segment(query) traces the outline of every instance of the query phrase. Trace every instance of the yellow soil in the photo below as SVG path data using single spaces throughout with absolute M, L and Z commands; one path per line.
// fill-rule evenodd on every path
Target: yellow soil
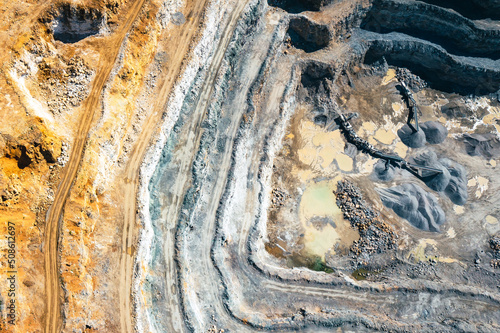
M 392 130 L 378 129 L 375 133 L 375 139 L 376 139 L 382 143 L 388 145 L 392 144 L 397 137 L 394 131 Z
M 498 123 L 498 122 L 500 119 L 500 108 L 498 107 L 491 107 L 490 110 L 491 113 L 483 117 L 482 121 L 486 124 L 489 124 L 494 125 L 497 131 L 500 132 L 500 126 Z
M 299 209 L 299 218 L 304 230 L 304 241 L 305 251 L 310 254 L 318 256 L 324 260 L 327 253 L 334 254 L 337 245 L 344 249 L 352 245 L 353 241 L 360 238 L 358 232 L 351 227 L 349 222 L 344 219 L 341 210 L 336 204 L 336 198 L 334 192 L 338 178 L 332 180 L 312 183 L 307 187 L 302 196 Z M 321 227 L 317 227 L 310 222 L 315 218 L 329 218 L 334 222 L 335 227 L 328 223 L 324 223 Z
M 312 122 L 307 120 L 303 120 L 300 125 L 300 135 L 302 139 L 302 148 L 298 150 L 299 160 L 303 163 L 310 166 L 312 169 L 317 171 L 330 169 L 335 167 L 331 164 L 336 161 L 341 171 L 352 171 L 353 167 L 353 161 L 351 157 L 343 153 L 344 143 L 340 131 L 327 132 L 316 125 Z
M 428 245 L 436 249 L 437 241 L 433 239 L 426 239 L 424 238 L 419 240 L 418 244 L 409 252 L 408 256 L 409 258 L 412 254 L 415 261 L 426 261 L 433 260 L 445 263 L 456 263 L 454 262 L 461 263 L 456 259 L 447 257 L 433 256 L 429 256 L 425 255 L 425 250 Z
M 382 85 L 386 85 L 387 84 L 393 80 L 395 80 L 396 76 L 396 71 L 394 69 L 390 68 L 387 72 L 385 76 L 382 81 Z
M 87 140 L 87 136 L 94 120 L 94 115 L 99 108 L 102 90 L 111 72 L 126 34 L 130 29 L 143 5 L 144 0 L 137 0 L 128 7 L 118 30 L 104 41 L 100 45 L 103 52 L 99 65 L 96 69 L 97 74 L 92 84 L 91 92 L 82 105 L 82 112 L 77 134 L 69 160 L 62 174 L 60 185 L 55 195 L 53 204 L 47 217 L 46 226 L 47 226 L 45 240 L 46 248 L 45 252 L 46 294 L 47 300 L 46 311 L 45 332 L 51 332 L 60 331 L 62 327 L 60 301 L 61 286 L 59 276 L 58 253 L 59 229 L 59 221 L 63 212 L 66 200 L 70 192 L 72 184 L 77 174 Z M 74 274 L 70 277 L 71 272 L 62 276 L 66 280 L 71 291 L 78 290 L 80 283 L 77 278 L 82 274 Z M 84 261 L 79 263 L 84 266 L 86 262 Z
M 465 210 L 463 206 L 454 205 L 454 210 L 457 215 L 461 215 L 462 214 L 466 211 Z

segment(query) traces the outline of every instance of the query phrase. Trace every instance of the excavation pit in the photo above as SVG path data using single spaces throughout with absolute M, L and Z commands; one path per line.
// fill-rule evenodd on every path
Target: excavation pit
M 388 38 L 373 40 L 370 45 L 364 59 L 364 64 L 374 64 L 385 60 L 388 65 L 407 68 L 413 73 L 426 80 L 431 88 L 449 93 L 456 93 L 464 95 L 483 95 L 495 92 L 500 88 L 500 72 L 490 59 L 470 58 L 465 61 L 460 57 L 453 57 L 434 44 L 414 39 L 402 40 L 403 35 L 391 33 Z
M 467 1 L 445 0 L 420 0 L 423 2 L 434 5 L 451 9 L 470 19 L 475 20 L 485 19 L 490 18 L 496 20 L 500 20 L 500 2 L 493 0 L 477 0 Z
M 434 43 L 442 47 L 451 54 L 469 57 L 489 58 L 495 60 L 499 59 L 500 45 L 500 31 L 496 25 L 485 25 L 474 22 L 446 9 L 422 3 L 401 3 L 388 0 L 380 0 L 374 2 L 373 6 L 366 16 L 361 24 L 362 29 L 378 33 L 385 34 L 392 32 L 397 32 Z
M 61 9 L 59 13 L 52 22 L 51 26 L 55 40 L 68 44 L 75 43 L 88 37 L 100 34 L 104 30 L 106 23 L 105 16 L 99 11 L 95 9 L 81 8 L 76 8 L 65 4 Z
M 291 45 L 296 48 L 304 51 L 307 53 L 311 53 L 322 49 L 326 47 L 330 41 L 331 37 L 327 26 L 318 24 L 311 21 L 305 17 L 301 16 L 290 19 L 289 28 L 287 32 L 290 37 Z

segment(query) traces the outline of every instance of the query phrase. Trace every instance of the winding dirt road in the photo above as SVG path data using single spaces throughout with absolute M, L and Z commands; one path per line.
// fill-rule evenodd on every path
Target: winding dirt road
M 299 328 L 303 325 L 330 325 L 338 319 L 346 322 L 367 320 L 380 321 L 370 325 L 378 327 L 391 317 L 393 304 L 400 302 L 403 314 L 402 329 L 414 328 L 411 316 L 420 313 L 418 296 L 425 297 L 421 304 L 434 303 L 433 318 L 441 318 L 440 307 L 465 302 L 491 309 L 498 314 L 499 300 L 476 296 L 466 292 L 436 288 L 434 293 L 423 288 L 407 296 L 396 288 L 371 294 L 366 291 L 373 286 L 350 285 L 340 275 L 327 280 L 303 280 L 286 275 L 288 270 L 260 263 L 249 265 L 250 237 L 261 203 L 258 195 L 266 196 L 266 185 L 259 179 L 266 157 L 266 143 L 274 133 L 267 130 L 281 117 L 280 104 L 288 94 L 279 72 L 288 73 L 291 67 L 282 61 L 279 68 L 261 77 L 259 64 L 267 57 L 266 40 L 255 37 L 254 43 L 260 47 L 260 53 L 249 52 L 245 70 L 235 76 L 230 85 L 234 90 L 220 113 L 221 120 L 212 129 L 220 142 L 229 142 L 221 149 L 207 154 L 206 163 L 210 176 L 199 185 L 200 198 L 187 213 L 182 212 L 188 188 L 193 185 L 193 163 L 203 148 L 205 128 L 201 128 L 213 101 L 223 61 L 247 0 L 238 0 L 225 22 L 204 80 L 187 120 L 178 133 L 170 164 L 175 171 L 175 179 L 169 186 L 167 203 L 161 207 L 167 226 L 164 253 L 167 309 L 164 332 L 188 332 L 187 325 L 194 331 L 204 331 L 218 319 L 219 326 L 240 332 L 263 329 L 286 330 Z M 187 19 L 183 25 L 170 27 L 165 42 L 171 52 L 158 80 L 158 93 L 128 160 L 122 179 L 124 217 L 119 268 L 119 304 L 121 332 L 134 332 L 134 321 L 131 290 L 134 271 L 134 250 L 140 225 L 137 219 L 137 193 L 140 181 L 140 168 L 148 147 L 154 138 L 170 95 L 189 58 L 191 47 L 202 32 L 204 12 L 208 0 L 188 2 L 183 9 Z M 138 0 L 131 8 L 124 24 L 112 39 L 113 56 L 102 62 L 90 94 L 84 105 L 84 113 L 72 153 L 47 220 L 46 252 L 47 314 L 45 332 L 57 332 L 61 327 L 58 253 L 57 249 L 59 222 L 82 156 L 95 111 L 98 107 L 102 90 L 108 78 L 126 34 L 145 0 Z M 238 130 L 246 110 L 251 83 L 255 81 L 262 87 L 253 122 L 253 131 L 248 131 L 239 141 Z M 188 214 L 190 226 L 176 234 L 181 214 Z M 179 286 L 183 290 L 182 300 L 175 291 Z M 227 190 L 238 181 L 242 182 L 233 186 L 239 193 Z M 466 309 L 465 315 L 471 317 L 473 312 Z M 248 146 L 239 146 L 239 142 L 247 142 Z M 232 167 L 240 171 L 232 175 Z
M 329 327 L 354 325 L 356 332 L 386 327 L 398 331 L 432 331 L 434 322 L 418 322 L 412 319 L 424 310 L 437 322 L 450 311 L 455 311 L 454 304 L 475 304 L 463 310 L 464 317 L 472 317 L 473 308 L 488 309 L 485 316 L 498 319 L 498 299 L 492 298 L 483 289 L 477 295 L 448 285 L 430 284 L 412 286 L 389 283 L 385 285 L 359 283 L 342 275 L 331 275 L 312 273 L 304 269 L 289 270 L 266 262 L 265 257 L 257 263 L 258 255 L 265 256 L 261 220 L 256 218 L 262 204 L 261 199 L 270 192 L 266 185 L 264 169 L 271 170 L 270 156 L 266 156 L 267 144 L 275 134 L 272 128 L 274 121 L 283 117 L 280 111 L 281 103 L 288 99 L 285 87 L 290 80 L 280 73 L 290 73 L 293 62 L 271 60 L 273 67 L 261 78 L 257 77 L 257 69 L 246 57 L 256 58 L 258 64 L 262 62 L 267 50 L 261 33 L 257 36 L 248 36 L 264 53 L 260 59 L 252 49 L 241 52 L 237 61 L 245 70 L 234 69 L 233 77 L 222 84 L 231 87 L 231 94 L 224 98 L 216 125 L 205 125 L 203 116 L 208 109 L 206 99 L 217 105 L 216 88 L 212 87 L 212 68 L 217 69 L 217 55 L 213 60 L 199 97 L 176 136 L 176 143 L 163 170 L 169 182 L 157 188 L 167 199 L 162 202 L 162 223 L 167 223 L 168 236 L 162 238 L 166 250 L 163 254 L 168 272 L 165 276 L 166 292 L 177 283 L 181 289 L 185 319 L 192 331 L 204 332 L 217 323 L 217 327 L 239 332 L 266 330 L 289 331 L 308 326 L 319 332 L 323 325 Z M 237 137 L 237 127 L 250 99 L 255 95 L 253 128 L 241 137 Z M 211 142 L 225 142 L 225 146 L 203 144 L 203 134 L 208 128 L 216 132 Z M 262 88 L 247 99 L 248 82 L 253 80 Z M 339 58 L 337 53 L 349 52 L 346 47 L 329 53 L 331 59 Z M 198 154 L 205 157 L 201 166 L 191 167 Z M 173 224 L 180 226 L 177 235 L 171 229 Z M 198 193 L 195 199 L 187 190 L 192 185 L 191 191 Z M 215 52 L 224 50 L 222 41 Z M 230 167 L 233 158 L 235 173 Z M 400 313 L 394 313 L 395 304 Z M 158 331 L 171 331 L 162 327 Z M 249 255 L 254 263 L 249 265 Z M 229 35 L 225 32 L 222 39 Z
M 59 222 L 62 217 L 66 200 L 69 194 L 74 180 L 77 174 L 87 140 L 88 134 L 91 127 L 96 110 L 100 109 L 99 104 L 103 89 L 108 79 L 127 33 L 136 19 L 145 0 L 135 0 L 118 30 L 106 40 L 106 54 L 102 54 L 95 78 L 89 95 L 82 106 L 82 116 L 78 130 L 68 162 L 61 175 L 61 182 L 55 194 L 53 203 L 47 214 L 44 247 L 46 297 L 45 332 L 59 332 L 62 327 L 60 297 L 59 261 L 58 256 Z

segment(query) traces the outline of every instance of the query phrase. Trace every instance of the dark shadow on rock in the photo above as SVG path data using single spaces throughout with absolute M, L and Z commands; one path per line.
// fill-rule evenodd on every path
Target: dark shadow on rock
M 52 22 L 52 27 L 54 39 L 66 43 L 75 43 L 83 39 L 93 35 L 99 34 L 101 29 L 106 25 L 105 16 L 99 10 L 92 8 L 75 7 L 69 4 L 65 4 L 59 9 L 59 13 Z
M 333 1 L 330 0 L 268 0 L 268 4 L 274 7 L 278 7 L 290 13 L 298 13 L 306 11 L 318 11 L 324 6 Z
M 444 48 L 447 52 L 460 56 L 486 58 L 497 60 L 500 56 L 500 34 L 497 26 L 493 25 L 480 24 L 450 10 L 416 1 L 409 1 L 375 0 L 372 7 L 361 24 L 362 29 L 383 34 L 394 32 L 403 33 L 410 36 L 431 42 Z M 467 1 L 454 1 L 458 3 Z
M 387 189 L 377 189 L 382 201 L 386 207 L 390 208 L 399 216 L 409 221 L 414 227 L 425 231 L 440 232 L 440 227 L 445 221 L 445 214 L 434 195 L 426 191 L 419 186 L 414 184 L 405 184 Z
M 448 135 L 448 131 L 443 125 L 438 122 L 432 121 L 428 121 L 420 125 L 420 128 L 424 131 L 426 139 L 427 142 L 431 144 L 438 144 L 443 142 L 447 136 Z
M 290 37 L 291 43 L 295 48 L 301 49 L 307 53 L 315 52 L 327 46 L 331 38 L 330 32 L 327 26 L 316 23 L 303 16 L 298 16 L 290 19 L 289 28 L 287 32 Z
M 474 20 L 492 18 L 490 19 L 500 20 L 500 0 L 470 0 L 466 1 L 456 0 L 420 0 L 423 2 L 446 8 L 452 9 L 464 16 L 470 19 Z
M 323 106 L 325 105 L 330 98 L 331 90 L 330 86 L 335 77 L 334 69 L 331 64 L 324 63 L 316 61 L 310 61 L 302 63 L 302 73 L 297 95 L 299 99 L 308 103 L 312 103 L 318 106 L 317 115 L 326 115 L 326 111 Z M 319 117 L 317 121 L 321 122 L 325 118 Z
M 454 56 L 436 44 L 399 33 L 394 32 L 387 34 L 381 34 L 362 30 L 358 33 L 370 45 L 365 55 L 364 64 L 374 64 L 384 57 L 389 65 L 407 68 L 427 82 L 429 87 L 440 91 L 465 95 L 483 95 L 497 92 L 500 87 L 500 68 L 493 60 L 484 58 Z
M 464 103 L 456 101 L 452 101 L 441 107 L 441 112 L 444 114 L 449 118 L 453 119 L 460 118 L 469 117 L 473 115 L 473 113 Z
M 500 141 L 498 137 L 494 134 L 490 133 L 484 134 L 475 134 L 464 134 L 463 139 L 465 144 L 465 148 L 467 153 L 472 156 L 482 156 L 489 159 L 494 158 L 500 156 Z

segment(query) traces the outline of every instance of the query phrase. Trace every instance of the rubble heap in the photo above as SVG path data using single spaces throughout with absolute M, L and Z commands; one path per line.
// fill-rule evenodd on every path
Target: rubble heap
M 490 239 L 490 247 L 493 251 L 493 257 L 495 257 L 491 260 L 490 265 L 494 268 L 500 268 L 500 235 L 496 235 Z
M 351 182 L 347 180 L 340 180 L 337 185 L 337 190 L 334 192 L 336 196 L 336 203 L 342 211 L 344 218 L 350 222 L 351 226 L 359 231 L 360 239 L 354 242 L 350 249 L 351 253 L 357 258 L 359 264 L 366 264 L 367 259 L 369 254 L 376 253 L 381 253 L 395 248 L 397 236 L 392 227 L 380 219 L 379 213 L 374 211 L 367 202 L 364 201 L 363 196 L 358 188 Z

